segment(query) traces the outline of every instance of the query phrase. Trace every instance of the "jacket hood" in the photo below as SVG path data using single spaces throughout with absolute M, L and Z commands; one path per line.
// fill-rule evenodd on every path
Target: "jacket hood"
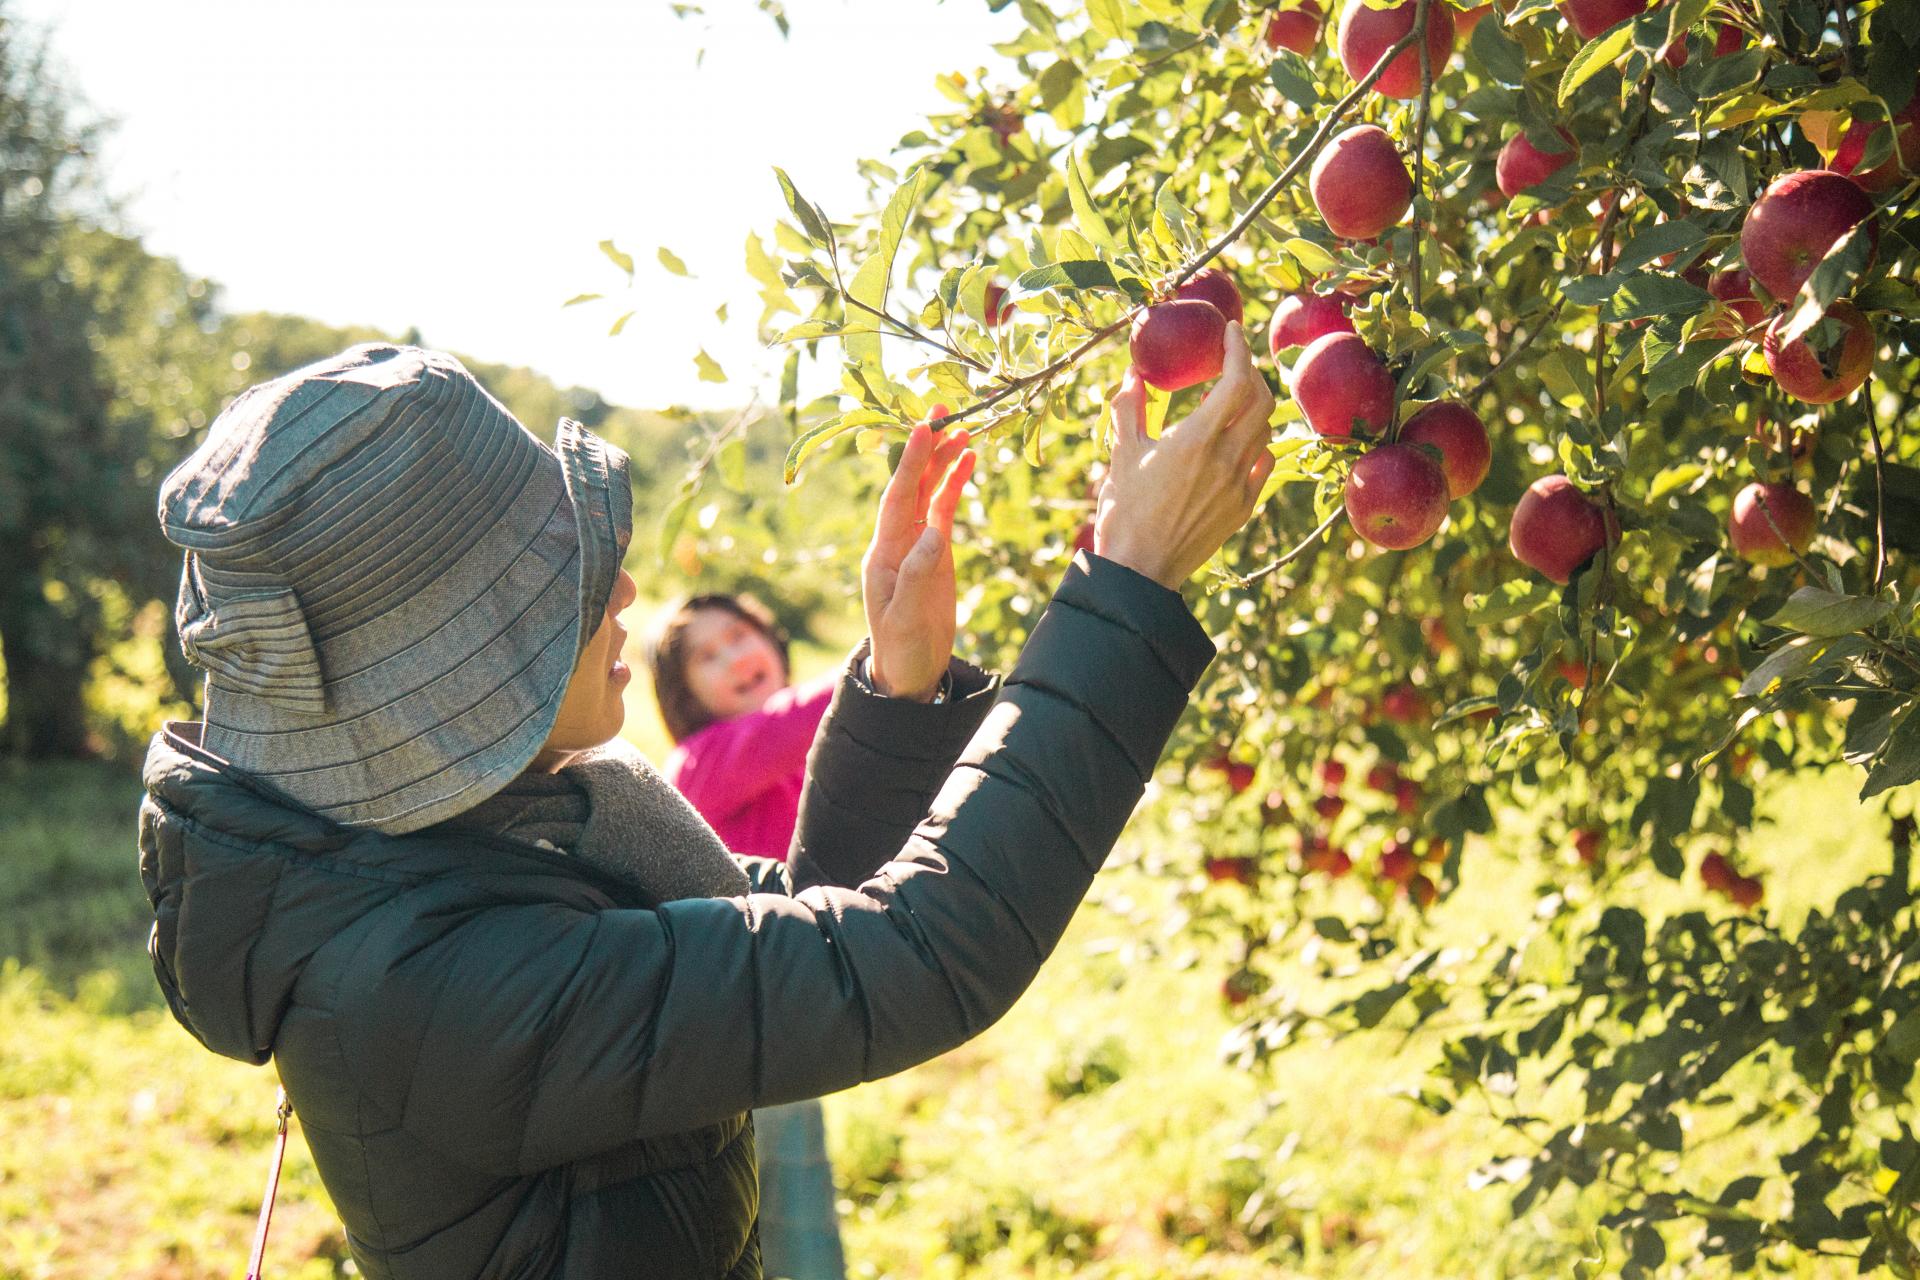
M 210 1050 L 257 1065 L 266 1062 L 302 971 L 317 950 L 406 889 L 451 869 L 432 841 L 412 841 L 344 828 L 301 807 L 200 746 L 200 722 L 168 722 L 153 738 L 145 761 L 139 831 L 141 876 L 156 917 L 148 947 L 157 978 L 177 1019 Z

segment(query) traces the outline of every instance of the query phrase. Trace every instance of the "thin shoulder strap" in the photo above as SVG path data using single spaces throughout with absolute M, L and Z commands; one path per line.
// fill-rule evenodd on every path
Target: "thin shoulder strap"
M 292 1108 L 284 1087 L 279 1087 L 276 1100 L 277 1136 L 245 1280 L 260 1280 L 264 1253 L 288 1137 L 289 1124 Z

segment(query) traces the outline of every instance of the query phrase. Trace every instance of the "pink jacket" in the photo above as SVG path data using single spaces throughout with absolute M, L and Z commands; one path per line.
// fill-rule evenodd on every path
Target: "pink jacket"
M 836 671 L 815 681 L 779 690 L 757 711 L 711 724 L 678 744 L 667 759 L 663 773 L 713 827 L 729 850 L 739 853 L 785 860 L 797 818 L 807 755 L 841 675 Z

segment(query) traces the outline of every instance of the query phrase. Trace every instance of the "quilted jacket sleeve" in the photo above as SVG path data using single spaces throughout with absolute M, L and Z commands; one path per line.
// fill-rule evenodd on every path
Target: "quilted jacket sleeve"
M 641 1137 L 683 1131 L 757 1107 L 821 1095 L 910 1067 L 970 1039 L 1001 1016 L 1032 981 L 1107 857 L 1213 649 L 1177 595 L 1120 566 L 1083 554 L 1069 571 L 1016 666 L 911 836 L 857 888 L 817 882 L 791 898 L 767 894 L 671 902 L 657 910 L 587 910 L 560 904 L 502 906 L 429 922 L 437 938 L 402 937 L 374 950 L 395 959 L 354 985 L 371 1017 L 359 1033 L 402 1035 L 419 1046 L 393 1097 L 401 1123 L 423 1141 L 487 1170 L 522 1173 L 582 1158 Z

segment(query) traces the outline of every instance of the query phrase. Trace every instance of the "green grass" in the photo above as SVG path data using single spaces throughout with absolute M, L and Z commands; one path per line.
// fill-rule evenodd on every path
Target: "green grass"
M 1609 1204 L 1599 1191 L 1553 1197 L 1510 1224 L 1500 1191 L 1468 1188 L 1473 1168 L 1511 1148 L 1496 1117 L 1468 1107 L 1436 1119 L 1404 1100 L 1431 1059 L 1429 1035 L 1307 1043 L 1281 1057 L 1269 1079 L 1224 1066 L 1218 1049 L 1234 1024 L 1218 995 L 1219 966 L 1181 920 L 1177 886 L 1124 864 L 1102 878 L 1103 906 L 1084 911 L 1026 999 L 979 1040 L 929 1065 L 827 1100 L 832 1146 L 845 1198 L 847 1246 L 855 1277 L 1216 1277 L 1531 1276 L 1568 1274 Z M 143 952 L 145 907 L 135 870 L 133 814 L 139 786 L 121 770 L 71 765 L 0 778 L 0 1034 L 0 1279 L 105 1275 L 178 1279 L 235 1275 L 243 1264 L 271 1137 L 272 1075 L 207 1054 L 159 1008 Z M 1782 821 L 1758 830 L 1742 859 L 1768 873 L 1769 910 L 1791 918 L 1826 900 L 1885 852 L 1843 777 L 1768 787 L 1765 808 Z M 1442 941 L 1469 947 L 1528 907 L 1539 876 L 1583 882 L 1555 860 L 1514 859 L 1470 848 L 1460 888 L 1434 916 Z M 344 1276 L 344 1245 L 302 1143 L 293 1142 L 269 1261 L 275 1276 Z M 1658 905 L 1699 905 L 1699 891 L 1630 869 L 1615 892 Z M 1336 989 L 1298 956 L 1276 962 L 1269 975 L 1322 1006 Z M 1761 1165 L 1763 1136 L 1739 1137 L 1713 1149 L 1730 1176 Z M 1357 884 L 1326 889 L 1330 909 L 1364 910 Z M 1787 1268 L 1790 1275 L 1852 1274 L 1838 1262 Z M 1144 825 L 1119 861 L 1161 845 Z M 1531 844 L 1523 816 L 1502 833 L 1512 849 Z M 830 647 L 802 657 L 801 675 L 838 659 Z M 628 732 L 643 735 L 651 706 L 638 706 Z M 1529 1093 L 1528 1106 L 1551 1110 L 1559 1099 Z

